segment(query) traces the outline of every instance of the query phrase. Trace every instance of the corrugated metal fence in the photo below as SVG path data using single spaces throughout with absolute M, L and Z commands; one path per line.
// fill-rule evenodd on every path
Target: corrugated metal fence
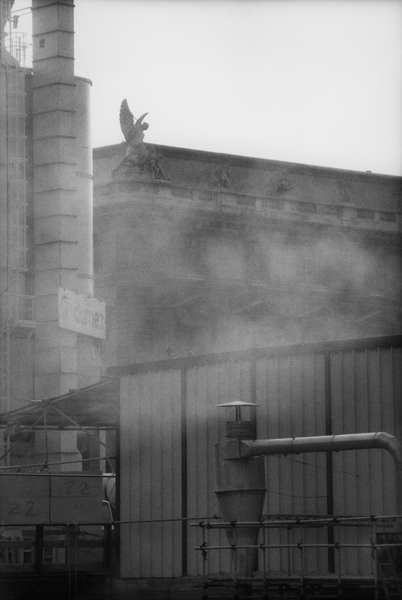
M 120 519 L 128 523 L 121 526 L 121 577 L 177 577 L 202 573 L 201 554 L 193 549 L 200 544 L 198 529 L 190 526 L 191 522 L 219 515 L 215 491 L 213 445 L 225 438 L 226 411 L 215 405 L 239 399 L 259 404 L 255 417 L 257 438 L 323 435 L 359 432 L 385 431 L 402 439 L 402 338 L 396 337 L 254 350 L 180 359 L 125 368 L 121 373 L 120 450 Z M 386 515 L 395 514 L 395 488 L 393 459 L 386 452 L 379 450 L 341 452 L 333 455 L 325 453 L 266 457 L 267 495 L 264 513 L 271 515 Z M 346 575 L 366 575 L 370 568 L 369 551 L 344 550 L 343 571 Z M 298 570 L 297 557 L 284 550 L 270 553 L 269 568 L 273 571 Z M 331 557 L 320 549 L 311 549 L 306 568 L 311 572 L 327 572 Z M 229 552 L 216 552 L 209 555 L 209 572 L 226 572 L 230 570 Z M 312 544 L 326 540 L 327 531 L 311 532 Z M 270 539 L 273 544 L 281 540 L 287 531 L 277 530 Z M 349 540 L 361 539 L 367 532 L 349 532 Z M 225 543 L 224 533 L 218 532 L 220 543 Z

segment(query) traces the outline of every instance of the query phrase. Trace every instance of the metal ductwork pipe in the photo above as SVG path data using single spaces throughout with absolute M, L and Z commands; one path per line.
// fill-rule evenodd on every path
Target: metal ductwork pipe
M 225 445 L 225 459 L 249 459 L 253 457 L 277 454 L 294 454 L 314 452 L 336 452 L 340 451 L 379 448 L 387 450 L 393 457 L 396 468 L 396 507 L 398 514 L 402 514 L 402 447 L 397 438 L 385 432 L 377 432 L 373 433 L 363 433 L 297 438 L 270 439 L 264 440 L 228 440 Z
M 257 546 L 261 519 L 266 491 L 265 472 L 265 462 L 263 456 L 248 459 L 231 461 L 226 459 L 226 444 L 231 442 L 223 442 L 215 445 L 215 455 L 216 493 L 223 521 L 231 523 L 231 527 L 226 530 L 228 542 L 233 548 L 231 556 L 232 569 L 238 577 L 250 577 L 258 567 L 258 549 L 250 546 Z M 236 401 L 235 402 L 218 405 L 236 411 L 236 420 L 226 422 L 226 437 L 235 442 L 242 440 L 252 441 L 253 433 L 250 421 L 241 420 L 241 409 L 247 407 L 255 407 L 255 404 Z M 258 524 L 247 526 L 236 523 L 253 522 Z
M 238 526 L 237 522 L 259 522 L 261 519 L 266 491 L 265 474 L 265 462 L 263 457 L 234 461 L 225 460 L 224 449 L 225 443 L 215 445 L 216 494 L 219 504 L 223 521 L 233 523 L 226 531 L 229 544 L 236 548 L 232 555 L 232 569 L 240 577 L 250 577 L 253 571 L 257 570 L 257 549 L 247 548 L 240 548 L 244 546 L 257 546 L 260 526 Z
M 247 435 L 236 435 L 233 423 L 227 422 L 228 441 L 217 444 L 215 448 L 215 458 L 217 489 L 216 493 L 219 501 L 223 520 L 230 522 L 257 522 L 261 519 L 266 488 L 265 479 L 264 455 L 295 454 L 314 452 L 336 452 L 341 451 L 380 448 L 387 450 L 393 457 L 396 467 L 396 508 L 398 514 L 402 514 L 402 446 L 394 436 L 384 432 L 293 438 L 258 440 L 247 439 Z M 237 547 L 258 545 L 259 526 L 241 527 L 232 526 L 227 532 L 228 542 L 236 547 L 233 555 L 237 576 L 242 577 L 250 577 L 256 568 L 256 551 Z M 236 424 L 239 431 L 247 430 L 240 418 Z M 246 403 L 231 403 L 223 406 L 246 405 Z M 236 411 L 241 410 L 236 406 Z

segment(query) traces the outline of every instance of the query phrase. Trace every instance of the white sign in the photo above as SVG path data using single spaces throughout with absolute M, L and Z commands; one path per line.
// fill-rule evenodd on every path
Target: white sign
M 59 322 L 60 327 L 68 330 L 98 338 L 105 339 L 105 303 L 94 298 L 76 294 L 72 291 L 58 288 Z

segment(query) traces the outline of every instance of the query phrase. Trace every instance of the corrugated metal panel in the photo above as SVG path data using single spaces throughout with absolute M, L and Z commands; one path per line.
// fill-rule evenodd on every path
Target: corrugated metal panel
M 370 431 L 386 431 L 392 435 L 395 431 L 393 416 L 393 405 L 395 401 L 389 379 L 392 374 L 384 372 L 384 360 L 389 350 L 371 350 L 336 354 L 331 357 L 332 391 L 332 409 L 333 433 L 348 433 Z M 346 451 L 334 455 L 335 475 L 336 502 L 335 507 L 337 514 L 395 514 L 394 467 L 392 457 L 387 453 L 380 450 Z
M 181 575 L 181 404 L 180 371 L 171 370 L 123 377 L 121 382 L 120 481 L 121 521 L 143 521 L 177 519 L 177 521 L 121 525 L 121 577 L 168 577 Z
M 121 476 L 121 520 L 144 520 L 176 518 L 177 522 L 122 526 L 122 577 L 168 577 L 202 573 L 202 555 L 193 549 L 201 543 L 200 529 L 191 527 L 187 520 L 182 528 L 180 518 L 200 519 L 220 513 L 216 499 L 213 454 L 214 444 L 225 439 L 225 409 L 217 409 L 215 405 L 239 399 L 257 402 L 257 437 L 269 438 L 377 431 L 383 430 L 401 437 L 402 349 L 360 343 L 353 350 L 350 345 L 303 347 L 252 352 L 227 354 L 217 357 L 198 357 L 146 367 L 142 365 L 122 377 Z M 395 471 L 392 458 L 382 450 L 340 452 L 327 458 L 326 453 L 267 457 L 267 497 L 264 512 L 271 515 L 325 515 L 332 505 L 327 493 L 333 488 L 334 514 L 346 515 L 394 514 L 395 510 Z M 370 551 L 346 549 L 334 552 L 333 563 L 337 567 L 341 559 L 343 575 L 368 575 L 371 569 Z M 301 555 L 299 550 L 268 551 L 268 566 L 271 571 L 295 573 L 301 570 Z M 331 564 L 331 556 L 321 549 L 314 548 L 304 552 L 304 573 L 325 573 Z M 229 552 L 208 552 L 209 573 L 230 571 Z M 352 543 L 369 540 L 370 529 L 356 528 L 347 532 L 335 530 L 335 541 Z M 328 529 L 310 529 L 304 533 L 304 542 L 325 544 L 328 540 Z M 300 531 L 288 531 L 284 528 L 271 531 L 269 543 L 287 543 L 289 534 L 299 542 Z M 227 542 L 223 533 L 210 535 L 210 544 Z
M 219 404 L 241 399 L 246 401 L 250 400 L 250 361 L 237 361 L 197 366 L 187 369 L 187 422 L 188 444 L 188 514 L 200 517 L 220 514 L 215 491 L 214 445 L 225 438 L 226 409 L 215 407 Z M 201 553 L 194 553 L 193 548 L 198 544 L 196 528 L 190 528 L 189 573 L 194 574 L 202 573 L 202 562 Z M 210 551 L 208 559 L 208 568 L 214 572 L 230 571 L 230 566 L 228 553 Z M 211 545 L 227 543 L 224 532 L 216 533 Z
M 394 408 L 398 402 L 395 395 L 393 350 L 378 348 L 336 353 L 331 356 L 331 385 L 333 434 L 344 433 L 379 431 L 395 434 Z M 395 464 L 390 454 L 380 449 L 335 453 L 333 457 L 334 473 L 334 512 L 339 515 L 391 515 L 396 513 L 395 494 Z M 352 575 L 356 574 L 369 575 L 372 568 L 369 549 L 357 551 L 345 548 L 342 552 L 342 563 L 345 574 Z M 369 533 L 368 529 L 355 528 L 342 533 L 342 541 L 349 543 L 368 541 Z
M 257 410 L 257 437 L 261 439 L 325 434 L 325 425 L 324 360 L 323 356 L 313 354 L 307 355 L 280 356 L 258 360 L 256 366 L 257 395 L 256 402 L 261 405 Z M 300 514 L 323 515 L 327 513 L 326 506 L 325 455 L 321 454 L 271 456 L 266 458 L 267 470 L 267 492 L 265 513 L 271 515 Z M 269 553 L 269 569 L 282 572 L 300 570 L 300 552 L 285 549 L 279 552 L 273 549 Z M 310 550 L 307 555 L 306 570 L 317 570 L 317 561 L 324 561 L 322 552 Z M 277 529 L 270 532 L 270 544 L 287 543 L 289 532 L 284 529 Z M 310 543 L 322 541 L 322 530 L 311 530 L 306 539 Z
M 391 348 L 390 350 L 392 361 L 392 374 L 390 386 L 393 391 L 394 403 L 391 418 L 393 417 L 394 423 L 395 433 L 398 439 L 402 442 L 402 368 L 402 348 Z

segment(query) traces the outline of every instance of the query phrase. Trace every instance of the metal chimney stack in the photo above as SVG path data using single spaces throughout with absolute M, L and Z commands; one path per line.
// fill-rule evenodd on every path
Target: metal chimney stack
M 261 519 L 266 491 L 264 457 L 258 457 L 252 460 L 226 460 L 226 441 L 215 445 L 216 492 L 223 521 L 232 523 L 231 527 L 226 530 L 228 541 L 233 546 L 232 559 L 232 568 L 236 573 L 238 577 L 251 577 L 253 572 L 258 569 L 257 548 L 250 548 L 250 546 L 257 546 L 260 528 L 258 524 Z M 241 410 L 247 407 L 257 407 L 254 403 L 235 401 L 235 402 L 218 405 L 235 411 L 236 417 L 235 421 L 227 421 L 226 436 L 229 440 L 252 440 L 252 429 L 251 422 L 242 420 L 241 415 Z M 257 524 L 246 526 L 240 524 L 244 522 L 253 522 Z

